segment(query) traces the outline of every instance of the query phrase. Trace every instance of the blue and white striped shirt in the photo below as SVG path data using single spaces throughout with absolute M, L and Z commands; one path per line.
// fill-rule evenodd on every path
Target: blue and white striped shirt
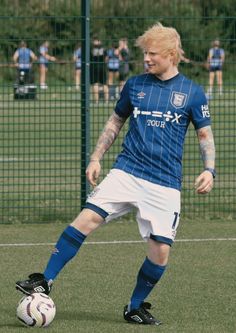
M 123 150 L 118 156 L 113 166 L 135 176 L 160 185 L 180 190 L 182 178 L 182 159 L 184 139 L 190 122 L 192 122 L 196 130 L 197 129 L 210 125 L 210 115 L 204 91 L 201 87 L 180 73 L 168 80 L 162 81 L 152 74 L 144 74 L 130 78 L 126 83 L 121 93 L 121 96 L 116 106 L 115 111 L 120 117 L 130 117 L 129 128 L 123 143 Z

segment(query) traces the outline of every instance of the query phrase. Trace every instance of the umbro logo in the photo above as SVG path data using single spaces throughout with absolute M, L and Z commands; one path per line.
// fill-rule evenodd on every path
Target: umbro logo
M 147 93 L 145 93 L 142 91 L 137 94 L 138 98 L 139 99 L 143 99 L 146 94 Z
M 44 293 L 45 291 L 45 289 L 41 286 L 37 286 L 39 287 L 35 287 L 34 290 L 35 292 L 40 293 Z
M 143 321 L 138 315 L 134 315 L 130 317 L 132 318 L 132 319 L 137 322 L 142 323 Z

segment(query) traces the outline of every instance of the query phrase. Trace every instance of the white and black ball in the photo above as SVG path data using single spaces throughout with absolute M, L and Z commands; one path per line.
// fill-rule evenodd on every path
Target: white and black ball
M 52 299 L 48 295 L 41 293 L 34 293 L 23 297 L 19 302 L 17 309 L 17 317 L 24 325 L 32 327 L 45 327 L 49 325 L 53 320 L 55 316 L 56 312 L 56 308 L 54 303 Z

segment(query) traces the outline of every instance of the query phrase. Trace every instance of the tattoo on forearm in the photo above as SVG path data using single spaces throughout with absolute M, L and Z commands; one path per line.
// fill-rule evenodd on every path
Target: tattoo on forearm
M 215 149 L 214 140 L 211 128 L 212 127 L 209 126 L 202 128 L 197 131 L 199 141 L 200 149 L 204 165 L 204 167 L 209 167 L 214 168 L 215 164 Z
M 111 146 L 115 140 L 119 133 L 126 120 L 125 118 L 120 118 L 117 114 L 113 113 L 107 122 L 102 133 L 99 138 L 95 149 L 91 157 L 91 159 L 96 159 L 100 160 L 104 154 Z

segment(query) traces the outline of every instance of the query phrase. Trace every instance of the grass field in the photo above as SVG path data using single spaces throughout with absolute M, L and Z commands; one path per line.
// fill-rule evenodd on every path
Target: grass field
M 210 101 L 217 152 L 217 176 L 215 188 L 210 195 L 200 197 L 195 194 L 193 188 L 194 177 L 202 168 L 199 158 L 199 153 L 194 131 L 190 130 L 186 139 L 184 165 L 182 222 L 167 272 L 159 285 L 149 299 L 155 306 L 153 313 L 164 322 L 163 326 L 157 328 L 128 325 L 122 320 L 123 307 L 129 299 L 138 269 L 145 255 L 145 245 L 140 240 L 136 226 L 131 215 L 124 221 L 120 220 L 102 228 L 88 239 L 88 244 L 83 247 L 80 254 L 68 265 L 55 283 L 52 295 L 57 307 L 56 319 L 47 331 L 52 332 L 111 333 L 141 332 L 200 333 L 236 333 L 235 306 L 235 285 L 236 215 L 235 188 L 236 184 L 235 167 L 235 92 L 229 88 L 222 97 L 218 97 Z M 22 333 L 24 329 L 15 317 L 15 311 L 20 295 L 14 288 L 15 281 L 34 271 L 42 271 L 55 241 L 66 225 L 61 222 L 70 221 L 80 210 L 80 145 L 81 141 L 80 122 L 80 95 L 68 87 L 50 87 L 48 91 L 38 92 L 37 101 L 14 101 L 12 87 L 6 87 L 0 91 L 0 188 L 1 196 L 0 217 L 0 250 L 1 272 L 0 284 L 1 294 L 0 332 Z M 90 137 L 92 147 L 112 109 L 114 101 L 107 105 L 91 103 Z M 122 134 L 103 161 L 103 175 L 106 173 L 120 148 Z
M 129 299 L 138 270 L 145 256 L 145 244 L 141 242 L 137 229 L 136 223 L 121 220 L 102 227 L 89 237 L 76 258 L 68 264 L 55 282 L 51 295 L 57 307 L 57 313 L 54 322 L 46 331 L 52 333 L 56 332 L 107 333 L 146 332 L 179 333 L 236 333 L 236 327 L 235 310 L 236 306 L 235 289 L 235 278 L 236 226 L 235 221 L 227 222 L 200 220 L 192 221 L 182 221 L 176 242 L 173 248 L 168 268 L 166 273 L 156 289 L 152 293 L 149 300 L 154 305 L 153 314 L 165 323 L 159 327 L 146 327 L 127 324 L 123 320 L 122 315 L 123 307 Z M 33 271 L 42 271 L 59 233 L 65 228 L 65 224 L 56 224 L 43 225 L 0 225 L 0 253 L 1 271 L 0 284 L 1 296 L 0 333 L 20 333 L 26 330 L 15 317 L 16 304 L 22 295 L 14 289 L 15 280 L 24 278 Z M 36 332 L 40 329 L 32 329 Z

